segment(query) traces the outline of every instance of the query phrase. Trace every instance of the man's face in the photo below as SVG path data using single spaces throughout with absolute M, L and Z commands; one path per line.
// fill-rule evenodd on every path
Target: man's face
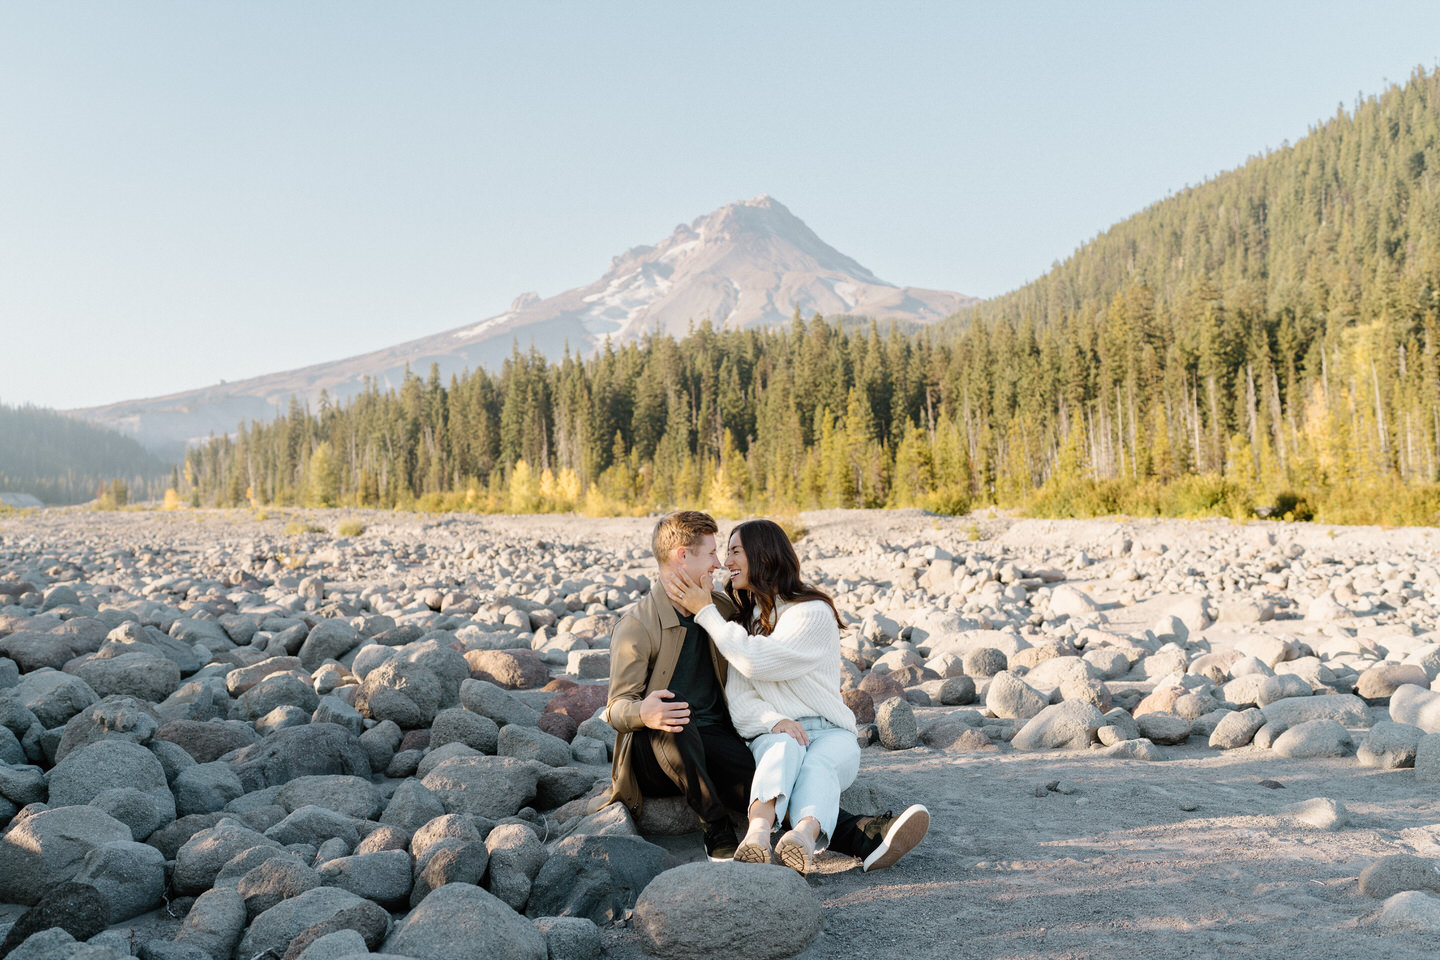
M 714 535 L 705 535 L 699 542 L 692 546 L 679 548 L 675 554 L 676 565 L 685 571 L 693 579 L 697 581 L 721 565 L 717 553 L 717 543 Z

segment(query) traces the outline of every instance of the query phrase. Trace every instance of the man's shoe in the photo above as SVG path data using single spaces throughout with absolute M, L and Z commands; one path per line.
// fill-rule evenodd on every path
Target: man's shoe
M 814 867 L 815 842 L 805 833 L 793 828 L 782 835 L 775 846 L 775 854 L 782 864 L 795 870 L 802 875 L 808 874 Z
M 707 856 L 710 862 L 720 862 L 732 860 L 736 854 L 737 843 L 734 827 L 728 819 L 723 819 L 704 824 L 704 843 Z
M 863 871 L 886 868 L 897 862 L 918 844 L 928 832 L 929 814 L 927 808 L 920 804 L 912 804 L 897 817 L 888 811 L 871 819 L 861 830 L 876 845 L 864 856 Z

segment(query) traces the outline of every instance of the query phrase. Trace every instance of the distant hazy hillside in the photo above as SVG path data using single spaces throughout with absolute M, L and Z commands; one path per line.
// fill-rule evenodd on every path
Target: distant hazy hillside
M 136 499 L 160 494 L 169 478 L 172 468 L 147 451 L 135 440 L 108 429 L 51 410 L 27 406 L 19 408 L 0 404 L 0 490 L 33 494 L 47 504 L 69 504 L 89 501 L 95 497 L 99 487 L 118 478 L 126 483 Z

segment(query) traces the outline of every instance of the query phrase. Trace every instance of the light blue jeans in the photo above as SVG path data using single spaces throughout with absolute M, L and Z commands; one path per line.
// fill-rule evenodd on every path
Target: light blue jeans
M 772 733 L 761 735 L 750 742 L 750 748 L 756 760 L 756 772 L 752 781 L 750 802 L 775 800 L 777 822 L 785 822 L 787 815 L 792 826 L 807 816 L 816 818 L 822 828 L 818 848 L 826 847 L 836 825 L 841 792 L 853 782 L 858 772 L 861 753 L 855 734 L 818 716 L 798 719 L 810 739 L 809 746 L 803 746 L 787 733 Z

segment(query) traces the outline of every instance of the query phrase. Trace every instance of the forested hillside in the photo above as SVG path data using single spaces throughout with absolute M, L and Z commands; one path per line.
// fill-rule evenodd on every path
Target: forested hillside
M 26 406 L 16 407 L 0 404 L 0 490 L 33 494 L 47 504 L 72 504 L 96 499 L 103 487 L 113 495 L 121 490 L 137 499 L 161 494 L 173 470 L 132 439 L 108 429 L 46 409 Z
M 199 502 L 346 502 L 482 509 L 648 509 L 686 503 L 759 510 L 847 505 L 920 505 L 943 511 L 996 502 L 1051 513 L 1287 513 L 1335 521 L 1434 522 L 1440 464 L 1440 75 L 1417 71 L 1407 83 L 1341 111 L 1301 140 L 1164 200 L 1104 232 L 1043 278 L 914 338 L 875 329 L 845 331 L 816 318 L 773 332 L 697 330 L 679 342 L 667 337 L 556 364 L 517 350 L 500 374 L 478 373 L 448 383 L 411 377 L 397 394 L 367 393 L 343 409 L 301 410 L 190 453 L 187 491 Z

